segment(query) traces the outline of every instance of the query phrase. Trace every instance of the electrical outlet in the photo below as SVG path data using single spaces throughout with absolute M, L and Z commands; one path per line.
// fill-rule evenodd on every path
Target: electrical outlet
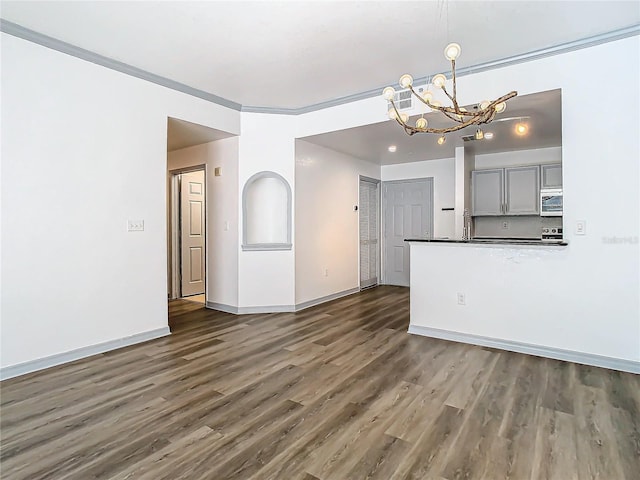
M 144 220 L 128 220 L 127 223 L 127 231 L 130 232 L 144 231 Z
M 325 268 L 324 271 L 324 276 L 327 277 L 328 277 L 329 273 L 329 270 Z
M 460 305 L 466 305 L 466 298 L 464 293 L 457 292 L 457 303 Z
M 508 221 L 503 221 L 502 224 L 502 229 L 509 229 L 509 225 Z
M 575 234 L 578 235 L 586 235 L 586 221 L 582 220 L 577 220 L 575 226 Z

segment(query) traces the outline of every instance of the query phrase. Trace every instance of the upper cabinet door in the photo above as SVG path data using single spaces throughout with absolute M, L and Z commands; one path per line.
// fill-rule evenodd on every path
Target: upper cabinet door
M 539 174 L 540 170 L 539 166 L 530 166 L 526 167 L 505 168 L 505 175 L 506 215 L 534 215 L 539 214 L 539 189 L 540 181 Z
M 549 165 L 541 165 L 541 178 L 542 182 L 541 187 L 544 188 L 562 188 L 562 164 L 551 164 Z
M 504 202 L 503 191 L 503 169 L 494 169 L 490 170 L 482 170 L 472 171 L 472 216 L 494 216 L 503 214 L 503 206 Z

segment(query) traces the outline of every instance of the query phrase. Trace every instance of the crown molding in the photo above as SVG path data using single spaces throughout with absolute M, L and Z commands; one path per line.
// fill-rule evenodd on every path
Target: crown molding
M 297 108 L 289 108 L 243 105 L 213 94 L 146 71 L 42 34 L 0 18 L 0 31 L 93 63 L 190 95 L 194 96 L 213 103 L 242 112 L 287 115 L 299 115 L 374 97 L 380 95 L 384 86 L 322 102 Z M 640 23 L 629 27 L 526 53 L 476 65 L 456 69 L 457 77 L 464 76 L 537 60 L 635 36 L 640 35 Z M 435 73 L 414 79 L 415 84 L 426 83 Z
M 456 68 L 457 77 L 479 73 L 562 54 L 622 39 L 640 35 L 640 23 L 633 26 L 555 46 L 497 60 L 467 67 Z M 245 112 L 298 115 L 370 98 L 381 95 L 383 88 L 389 85 L 385 85 L 377 88 L 299 108 L 277 108 L 253 106 L 243 106 L 241 110 Z M 414 84 L 427 83 L 438 71 L 434 73 L 414 79 Z
M 237 111 L 241 109 L 240 104 L 210 93 L 152 73 L 68 43 L 26 28 L 0 18 L 0 31 L 31 42 L 116 71 L 202 99 Z

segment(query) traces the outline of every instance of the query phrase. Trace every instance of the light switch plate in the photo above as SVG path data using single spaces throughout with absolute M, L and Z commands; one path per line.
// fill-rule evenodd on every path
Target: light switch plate
M 144 220 L 128 220 L 127 223 L 127 231 L 130 232 L 144 231 Z

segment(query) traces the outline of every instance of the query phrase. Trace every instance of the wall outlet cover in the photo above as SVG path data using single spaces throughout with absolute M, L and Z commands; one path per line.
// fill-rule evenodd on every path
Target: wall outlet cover
M 144 220 L 128 220 L 127 223 L 127 231 L 129 232 L 133 232 L 144 231 Z

